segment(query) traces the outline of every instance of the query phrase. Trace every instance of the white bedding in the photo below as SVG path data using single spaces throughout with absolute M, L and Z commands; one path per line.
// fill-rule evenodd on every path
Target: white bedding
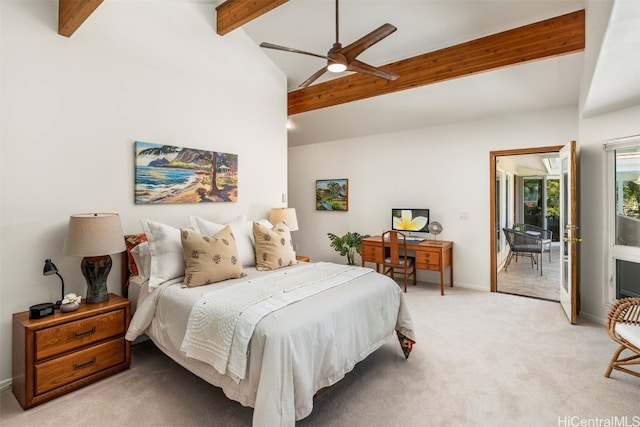
M 291 426 L 311 412 L 315 392 L 338 381 L 358 363 L 384 343 L 397 330 L 410 339 L 415 339 L 410 318 L 399 286 L 391 279 L 367 269 L 365 274 L 345 283 L 284 307 L 265 316 L 256 326 L 250 344 L 246 376 L 238 384 L 229 376 L 218 373 L 211 365 L 188 357 L 180 350 L 192 307 L 206 293 L 269 274 L 279 274 L 306 265 L 302 263 L 276 272 L 260 272 L 253 268 L 245 268 L 246 277 L 194 288 L 180 288 L 181 278 L 165 284 L 148 294 L 141 293 L 136 311 L 127 334 L 128 341 L 146 333 L 160 349 L 183 366 L 212 384 L 221 387 L 228 397 L 254 409 L 253 426 Z M 398 357 L 404 356 L 398 344 Z
M 137 307 L 141 292 L 143 288 L 147 285 L 148 281 L 142 277 L 137 275 L 129 277 L 127 298 L 129 299 L 131 307 L 131 312 L 133 316 Z

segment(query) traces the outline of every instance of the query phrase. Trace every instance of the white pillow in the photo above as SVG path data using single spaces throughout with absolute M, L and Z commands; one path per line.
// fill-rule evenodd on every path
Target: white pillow
M 225 225 L 206 220 L 206 219 L 195 216 L 190 216 L 189 219 L 191 224 L 195 231 L 201 234 L 205 235 L 212 236 L 223 229 Z
M 149 247 L 149 243 L 146 241 L 135 246 L 131 251 L 131 253 L 138 268 L 138 276 L 143 280 L 147 280 L 150 276 L 151 262 L 151 256 Z
M 181 241 L 180 229 L 146 219 L 142 219 L 141 223 L 148 241 L 151 260 L 149 272 L 149 290 L 156 288 L 163 283 L 169 280 L 184 276 L 185 266 Z
M 227 224 L 230 227 L 235 239 L 239 257 L 243 267 L 251 267 L 256 265 L 253 233 L 252 228 L 253 222 L 247 220 L 246 216 L 242 215 Z M 224 228 L 226 224 L 220 224 L 195 216 L 191 216 L 190 219 L 191 224 L 198 233 L 209 236 L 213 236 Z M 271 228 L 271 224 L 266 220 L 260 220 L 259 223 L 266 227 Z

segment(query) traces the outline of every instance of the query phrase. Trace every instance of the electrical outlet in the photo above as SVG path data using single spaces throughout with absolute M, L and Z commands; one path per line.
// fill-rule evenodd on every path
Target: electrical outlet
M 458 216 L 459 219 L 467 220 L 468 218 L 468 211 L 459 211 Z

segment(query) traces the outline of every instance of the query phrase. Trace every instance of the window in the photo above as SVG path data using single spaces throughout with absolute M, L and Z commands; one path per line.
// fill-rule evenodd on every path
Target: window
M 610 301 L 627 296 L 634 296 L 638 294 L 637 276 L 640 271 L 640 136 L 607 142 L 604 147 L 607 153 L 608 175 L 608 201 L 609 269 L 610 284 L 609 297 Z
M 640 144 L 639 146 L 616 149 L 614 158 L 615 162 L 615 239 L 617 245 L 627 246 L 640 247 Z

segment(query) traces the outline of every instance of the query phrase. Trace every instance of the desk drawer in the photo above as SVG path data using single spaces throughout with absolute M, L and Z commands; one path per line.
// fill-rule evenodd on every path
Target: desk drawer
M 124 362 L 126 357 L 126 344 L 124 338 L 122 337 L 116 339 L 38 364 L 35 365 L 35 393 L 36 395 L 62 386 Z
M 362 247 L 362 254 L 364 262 L 383 263 L 383 248 L 380 246 L 371 246 L 367 245 Z
M 440 271 L 441 260 L 440 253 L 438 252 L 420 251 L 416 251 L 416 268 L 421 269 Z
M 77 321 L 36 331 L 35 336 L 36 360 L 40 360 L 82 347 L 104 339 L 124 334 L 125 332 L 125 311 L 121 309 Z

